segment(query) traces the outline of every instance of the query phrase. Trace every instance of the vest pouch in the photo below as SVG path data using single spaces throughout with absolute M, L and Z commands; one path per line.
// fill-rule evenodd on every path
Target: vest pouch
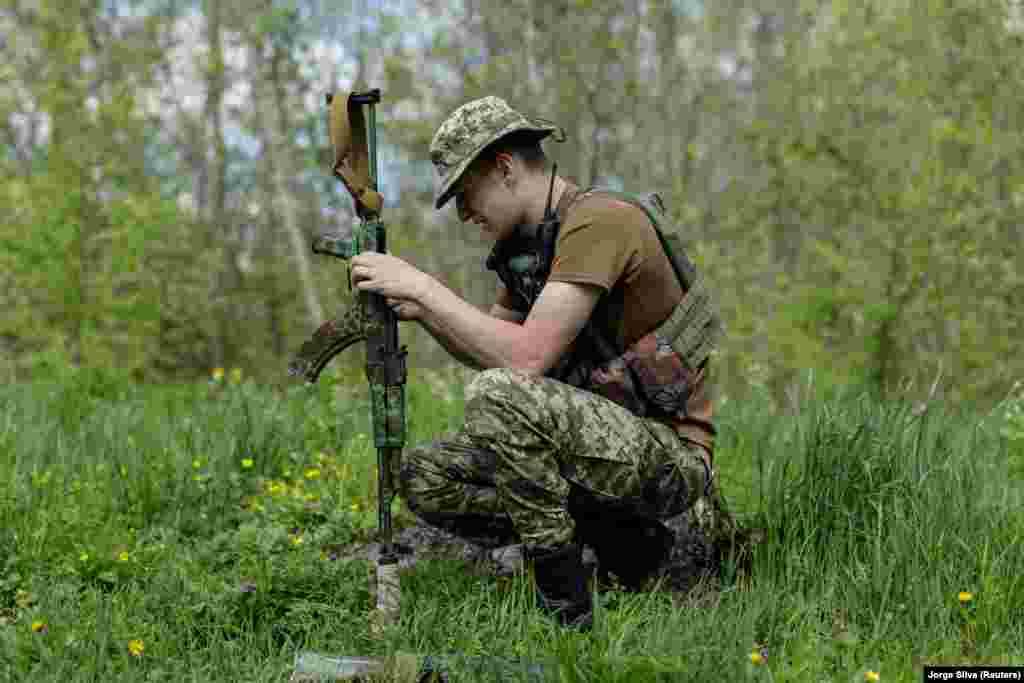
M 597 394 L 625 408 L 638 417 L 646 417 L 647 410 L 642 396 L 629 366 L 625 354 L 592 369 L 589 375 L 589 380 L 582 388 Z
M 696 376 L 687 366 L 671 345 L 652 332 L 639 339 L 622 357 L 633 378 L 636 394 L 646 401 L 649 417 L 664 418 L 686 416 L 686 406 L 692 392 Z

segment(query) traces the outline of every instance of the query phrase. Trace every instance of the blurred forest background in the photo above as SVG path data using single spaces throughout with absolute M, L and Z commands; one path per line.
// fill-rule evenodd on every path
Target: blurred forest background
M 361 83 L 384 90 L 377 121 L 390 248 L 480 307 L 490 306 L 498 280 L 482 266 L 490 245 L 453 213 L 430 208 L 434 177 L 426 156 L 432 133 L 448 111 L 488 93 L 565 126 L 569 140 L 545 145 L 561 171 L 577 181 L 662 192 L 690 255 L 718 291 L 729 335 L 714 368 L 714 383 L 731 399 L 760 384 L 782 408 L 799 403 L 802 387 L 864 382 L 888 394 L 987 404 L 1003 398 L 1024 372 L 1020 342 L 1024 317 L 1024 136 L 1024 11 L 1010 0 L 419 0 L 0 0 L 0 378 L 25 381 L 61 363 L 116 370 L 144 382 L 181 382 L 207 377 L 213 368 L 237 368 L 260 382 L 283 384 L 289 354 L 348 298 L 344 264 L 310 254 L 309 239 L 318 232 L 347 230 L 353 219 L 351 200 L 329 173 L 324 93 Z M 407 323 L 401 330 L 414 366 L 438 368 L 452 361 L 426 333 Z M 338 372 L 362 373 L 362 350 L 344 353 Z

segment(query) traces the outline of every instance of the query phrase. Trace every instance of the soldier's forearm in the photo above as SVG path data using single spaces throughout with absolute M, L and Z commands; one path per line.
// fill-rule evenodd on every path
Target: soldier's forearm
M 481 370 L 484 369 L 467 354 L 461 350 L 450 340 L 440 333 L 438 329 L 432 326 L 426 317 L 418 319 L 422 328 L 426 330 L 451 356 L 464 365 L 474 370 Z
M 529 342 L 521 325 L 491 316 L 461 299 L 436 279 L 430 278 L 419 301 L 423 311 L 420 318 L 421 322 L 442 345 L 454 356 L 471 367 L 479 369 L 496 368 L 512 368 L 528 370 Z

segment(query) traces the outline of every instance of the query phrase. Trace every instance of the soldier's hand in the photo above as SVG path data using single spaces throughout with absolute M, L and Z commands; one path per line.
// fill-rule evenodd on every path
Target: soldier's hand
M 429 284 L 430 277 L 401 259 L 389 254 L 370 252 L 363 252 L 351 258 L 353 283 L 359 290 L 375 292 L 387 298 L 392 298 L 401 302 L 412 301 L 419 301 Z
M 388 305 L 395 312 L 398 319 L 402 321 L 409 321 L 418 320 L 422 315 L 424 311 L 423 307 L 415 301 L 409 300 L 402 300 L 391 298 L 386 299 Z

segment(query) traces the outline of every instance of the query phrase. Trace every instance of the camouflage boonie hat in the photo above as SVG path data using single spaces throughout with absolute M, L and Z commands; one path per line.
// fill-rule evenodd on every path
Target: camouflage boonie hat
M 558 130 L 562 134 L 558 141 L 565 141 L 565 131 L 551 122 L 537 117 L 529 117 L 511 108 L 503 99 L 493 96 L 488 96 L 464 104 L 454 111 L 440 126 L 434 136 L 430 146 L 430 158 L 439 175 L 438 189 L 435 195 L 435 208 L 440 209 L 451 198 L 453 187 L 468 167 L 489 144 L 508 134 L 523 130 L 536 132 L 539 140 Z

